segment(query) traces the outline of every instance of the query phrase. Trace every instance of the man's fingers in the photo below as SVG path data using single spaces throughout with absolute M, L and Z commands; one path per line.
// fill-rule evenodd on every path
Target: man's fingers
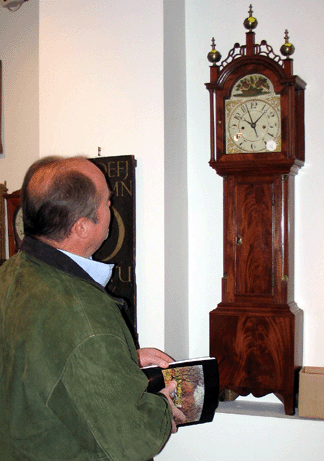
M 165 394 L 168 399 L 172 412 L 173 417 L 172 432 L 176 432 L 175 428 L 176 424 L 184 423 L 186 419 L 186 418 L 183 412 L 175 405 L 174 400 L 174 395 L 173 395 L 177 387 L 177 382 L 173 379 L 161 392 Z

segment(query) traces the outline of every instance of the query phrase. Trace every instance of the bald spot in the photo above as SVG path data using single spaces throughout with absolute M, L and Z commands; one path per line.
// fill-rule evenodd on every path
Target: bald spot
M 69 171 L 74 171 L 85 174 L 88 177 L 93 180 L 95 184 L 97 183 L 96 179 L 100 177 L 101 181 L 104 177 L 103 173 L 90 161 L 84 158 L 68 158 L 64 159 L 55 160 L 51 163 L 39 167 L 33 174 L 26 189 L 35 196 L 33 197 L 42 197 L 47 193 L 54 181 L 59 180 L 62 175 Z

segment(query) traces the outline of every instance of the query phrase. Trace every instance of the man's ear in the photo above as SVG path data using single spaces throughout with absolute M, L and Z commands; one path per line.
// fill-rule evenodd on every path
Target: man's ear
M 79 238 L 83 239 L 87 239 L 89 235 L 91 225 L 91 221 L 84 217 L 80 217 L 75 223 L 72 228 L 72 233 L 74 232 Z

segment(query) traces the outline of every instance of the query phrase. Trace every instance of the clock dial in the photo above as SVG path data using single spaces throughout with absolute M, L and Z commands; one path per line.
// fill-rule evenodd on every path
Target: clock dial
M 276 151 L 280 150 L 280 113 L 276 110 L 273 98 L 269 100 L 263 99 L 258 99 L 240 100 L 235 106 L 228 117 L 227 130 L 228 148 L 227 153 L 256 152 Z
M 16 211 L 14 216 L 14 220 L 13 224 L 16 242 L 19 248 L 24 237 L 24 233 L 23 216 L 22 209 L 20 206 Z
M 280 97 L 274 93 L 273 86 L 270 80 L 266 77 L 260 74 L 251 74 L 240 79 L 234 86 L 230 98 L 225 101 L 226 117 L 225 121 L 226 129 L 226 154 L 247 153 L 277 152 L 281 150 L 281 134 Z

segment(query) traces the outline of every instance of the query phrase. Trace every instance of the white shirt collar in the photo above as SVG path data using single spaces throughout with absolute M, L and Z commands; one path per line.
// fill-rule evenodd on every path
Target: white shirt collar
M 92 259 L 85 258 L 81 256 L 68 252 L 64 250 L 59 250 L 69 257 L 80 266 L 98 283 L 104 287 L 107 285 L 111 277 L 114 264 L 107 264 L 99 261 L 95 261 Z

